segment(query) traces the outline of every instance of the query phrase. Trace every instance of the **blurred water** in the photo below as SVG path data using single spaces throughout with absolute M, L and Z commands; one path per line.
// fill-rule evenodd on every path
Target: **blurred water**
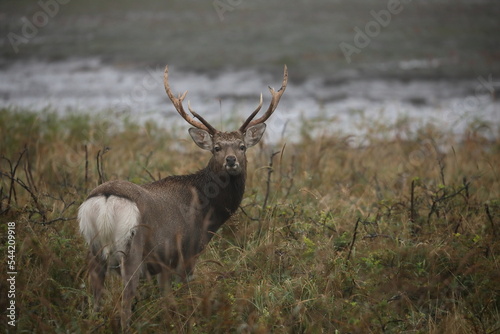
M 153 118 L 169 126 L 181 124 L 164 92 L 162 80 L 163 66 L 170 63 L 172 88 L 178 92 L 188 91 L 193 108 L 218 124 L 228 119 L 242 118 L 256 106 L 260 92 L 264 93 L 265 103 L 269 102 L 268 85 L 280 86 L 283 63 L 289 66 L 290 83 L 268 131 L 273 139 L 281 136 L 285 124 L 287 137 L 297 131 L 301 117 L 331 119 L 325 126 L 326 130 L 342 130 L 347 133 L 356 133 L 361 123 L 376 119 L 391 122 L 403 117 L 410 118 L 415 127 L 430 123 L 460 132 L 467 122 L 477 119 L 498 123 L 500 111 L 495 92 L 500 88 L 500 2 L 493 0 L 443 0 L 432 2 L 422 0 L 402 1 L 396 12 L 390 14 L 389 1 L 336 0 L 264 1 L 170 1 L 148 0 L 139 2 L 130 0 L 86 1 L 43 0 L 39 2 L 24 0 L 3 0 L 0 4 L 0 106 L 17 106 L 38 110 L 47 106 L 62 112 L 102 112 L 110 108 L 129 113 L 141 120 Z M 354 52 L 346 53 L 345 45 L 355 48 Z M 223 11 L 215 4 L 226 4 Z
M 391 124 L 403 118 L 409 119 L 415 128 L 431 124 L 442 129 L 459 133 L 472 121 L 479 120 L 500 124 L 500 103 L 488 90 L 488 82 L 500 87 L 487 76 L 469 80 L 432 80 L 368 79 L 352 78 L 333 82 L 318 77 L 296 82 L 291 80 L 276 112 L 268 122 L 268 134 L 271 140 L 279 139 L 283 135 L 293 139 L 300 128 L 300 119 L 324 119 L 318 126 L 326 131 L 340 131 L 347 134 L 356 134 L 371 121 Z M 21 107 L 30 110 L 53 109 L 62 113 L 73 112 L 85 112 L 104 113 L 108 110 L 118 110 L 139 121 L 152 120 L 166 127 L 187 126 L 177 114 L 165 93 L 163 85 L 163 67 L 145 66 L 141 69 L 125 69 L 103 64 L 97 59 L 80 59 L 48 63 L 35 61 L 16 64 L 2 70 L 0 105 Z M 189 99 L 193 108 L 219 128 L 229 119 L 243 120 L 257 106 L 260 92 L 264 97 L 264 110 L 271 99 L 266 86 L 280 87 L 283 68 L 276 66 L 273 73 L 261 73 L 255 70 L 240 70 L 219 72 L 211 75 L 198 72 L 186 72 L 172 65 L 169 70 L 171 87 L 175 94 L 188 90 L 185 108 Z M 293 67 L 289 67 L 289 76 L 293 78 Z

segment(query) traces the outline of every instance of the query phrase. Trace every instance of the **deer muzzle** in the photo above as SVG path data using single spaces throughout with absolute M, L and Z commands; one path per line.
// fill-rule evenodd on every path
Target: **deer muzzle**
M 241 173 L 241 167 L 239 163 L 234 155 L 228 155 L 225 159 L 224 167 L 228 173 L 228 174 L 233 175 L 237 175 Z

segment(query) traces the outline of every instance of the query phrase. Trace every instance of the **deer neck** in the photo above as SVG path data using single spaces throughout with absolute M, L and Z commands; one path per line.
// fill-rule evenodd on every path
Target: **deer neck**
M 233 176 L 228 174 L 225 170 L 214 167 L 217 165 L 212 159 L 206 167 L 197 173 L 203 174 L 203 185 L 198 189 L 201 202 L 209 203 L 209 210 L 213 216 L 212 223 L 210 230 L 215 231 L 237 210 L 242 200 L 245 189 L 246 173 L 245 165 L 240 175 Z

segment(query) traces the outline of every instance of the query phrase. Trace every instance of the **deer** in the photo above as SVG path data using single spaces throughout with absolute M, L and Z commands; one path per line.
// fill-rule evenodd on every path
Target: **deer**
M 140 185 L 124 180 L 113 180 L 102 184 L 93 189 L 79 208 L 77 217 L 80 231 L 89 247 L 88 278 L 94 301 L 94 310 L 99 311 L 106 276 L 109 270 L 119 274 L 123 283 L 120 312 L 121 329 L 127 331 L 132 313 L 132 305 L 141 277 L 149 277 L 157 275 L 159 284 L 163 291 L 168 288 L 173 278 L 186 282 L 192 277 L 196 260 L 217 231 L 238 209 L 243 198 L 247 173 L 246 150 L 260 142 L 266 128 L 265 121 L 274 113 L 287 86 L 288 72 L 285 64 L 281 88 L 277 91 L 270 87 L 271 101 L 267 111 L 259 118 L 255 119 L 263 104 L 262 93 L 258 106 L 237 130 L 232 132 L 219 131 L 192 109 L 188 100 L 190 115 L 184 110 L 183 102 L 188 92 L 174 96 L 169 85 L 167 64 L 164 71 L 164 85 L 166 93 L 178 113 L 191 127 L 189 133 L 195 144 L 202 149 L 210 151 L 212 155 L 206 167 L 192 174 L 171 176 L 146 184 Z

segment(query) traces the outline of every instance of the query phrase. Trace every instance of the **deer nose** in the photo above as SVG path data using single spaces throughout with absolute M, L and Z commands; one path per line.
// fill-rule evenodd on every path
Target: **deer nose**
M 234 167 L 236 163 L 236 157 L 232 155 L 230 155 L 226 157 L 226 163 L 228 167 Z

